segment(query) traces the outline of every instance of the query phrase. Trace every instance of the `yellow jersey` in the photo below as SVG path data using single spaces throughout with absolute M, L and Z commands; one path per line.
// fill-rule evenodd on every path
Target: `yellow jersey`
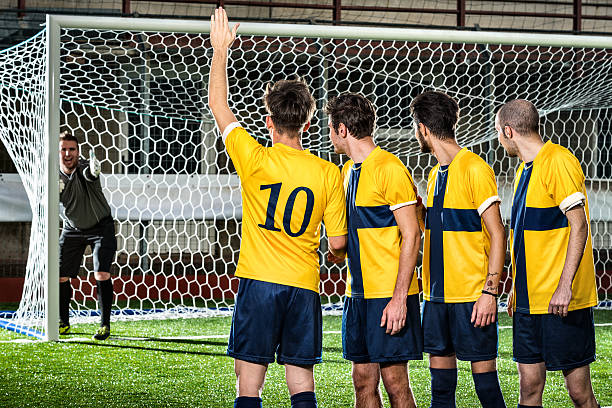
M 476 301 L 481 295 L 488 272 L 489 259 L 490 237 L 481 218 L 482 213 L 492 204 L 499 201 L 494 172 L 482 158 L 463 147 L 448 166 L 436 165 L 429 174 L 427 186 L 427 207 L 425 225 L 425 237 L 423 255 L 423 290 L 425 300 L 444 303 L 457 303 Z
M 279 142 L 268 148 L 261 145 L 237 123 L 231 123 L 224 132 L 225 146 L 240 178 L 243 208 L 242 215 L 242 238 L 239 259 L 235 276 L 319 291 L 319 259 L 317 251 L 320 241 L 321 223 L 325 222 L 327 236 L 341 236 L 347 234 L 345 201 L 340 171 L 337 166 L 314 155 L 307 150 L 297 150 Z
M 579 162 L 571 152 L 563 147 L 548 141 L 543 146 L 533 161 L 528 163 L 521 163 L 515 177 L 510 236 L 514 290 L 514 306 L 517 311 L 533 314 L 546 314 L 552 297 L 558 285 L 564 265 L 569 241 L 570 227 L 564 212 L 576 205 L 584 205 L 589 229 L 586 246 L 572 285 L 572 296 L 569 306 L 570 311 L 597 305 L 597 298 L 588 202 L 586 197 L 585 178 Z
M 401 235 L 393 214 L 394 210 L 406 205 L 416 204 L 416 188 L 409 172 L 397 157 L 388 152 L 376 147 L 362 163 L 355 164 L 351 159 L 343 166 L 344 184 L 346 193 L 348 224 L 348 240 L 347 253 L 348 273 L 346 295 L 355 298 L 383 298 L 392 297 L 395 287 L 399 265 L 399 258 L 402 240 Z M 414 275 L 408 293 L 410 295 L 419 293 L 418 280 Z

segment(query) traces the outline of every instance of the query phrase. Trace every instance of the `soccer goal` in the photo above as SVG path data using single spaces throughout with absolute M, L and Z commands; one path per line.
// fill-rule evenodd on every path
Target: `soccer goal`
M 81 155 L 87 157 L 91 149 L 102 163 L 102 184 L 116 220 L 118 255 L 112 270 L 116 296 L 113 319 L 174 318 L 229 314 L 237 287 L 234 271 L 240 248 L 241 208 L 239 181 L 206 105 L 208 73 L 212 51 L 208 43 L 208 22 L 60 16 L 48 16 L 46 28 L 33 38 L 0 53 L 0 137 L 14 161 L 32 208 L 32 229 L 22 302 L 12 319 L 0 321 L 4 327 L 47 340 L 58 339 L 58 234 L 59 228 L 58 169 L 58 132 L 67 130 L 81 140 Z M 528 98 L 540 109 L 545 137 L 568 147 L 580 160 L 587 178 L 600 307 L 612 307 L 612 58 L 612 37 L 603 37 L 440 30 L 243 23 L 231 52 L 229 65 L 230 105 L 242 124 L 264 144 L 270 144 L 265 127 L 262 97 L 267 82 L 298 75 L 306 79 L 314 93 L 319 108 L 302 143 L 314 153 L 341 165 L 343 158 L 333 153 L 322 107 L 328 97 L 346 91 L 362 92 L 375 103 L 378 116 L 375 140 L 381 147 L 398 155 L 409 167 L 422 195 L 434 158 L 420 153 L 408 107 L 412 98 L 426 89 L 439 89 L 458 99 L 462 111 L 457 140 L 492 164 L 498 179 L 504 220 L 508 221 L 516 159 L 507 158 L 495 139 L 494 113 L 507 99 Z M 92 320 L 96 310 L 91 255 L 87 257 L 74 291 L 71 322 Z M 324 263 L 325 238 L 321 250 L 321 297 L 326 312 L 340 311 L 347 270 Z M 501 280 L 505 294 L 510 289 L 506 276 Z

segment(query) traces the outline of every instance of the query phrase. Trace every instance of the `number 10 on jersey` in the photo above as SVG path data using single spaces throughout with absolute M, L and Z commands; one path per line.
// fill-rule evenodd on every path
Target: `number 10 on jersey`
M 285 205 L 285 209 L 283 215 L 283 228 L 288 235 L 292 237 L 297 237 L 303 234 L 306 230 L 313 212 L 315 198 L 313 191 L 306 187 L 296 187 L 290 194 Z M 259 190 L 270 190 L 270 195 L 266 212 L 265 224 L 258 224 L 259 227 L 272 231 L 282 231 L 275 227 L 274 218 L 279 199 L 282 183 L 274 183 L 276 184 L 261 185 Z M 291 229 L 291 218 L 295 201 L 298 196 L 303 191 L 306 195 L 306 204 L 305 211 L 302 223 L 298 231 L 294 233 Z

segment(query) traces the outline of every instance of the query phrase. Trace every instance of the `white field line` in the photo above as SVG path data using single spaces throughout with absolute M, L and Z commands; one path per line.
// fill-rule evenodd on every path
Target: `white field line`
M 154 341 L 193 340 L 220 339 L 224 339 L 230 336 L 227 334 L 220 334 L 218 335 L 184 336 L 179 336 L 175 337 L 171 336 L 167 337 L 158 337 L 160 336 L 146 337 L 120 336 L 111 336 L 112 340 L 143 341 Z M 83 342 L 87 342 L 96 341 L 89 337 L 73 337 L 69 338 L 61 339 L 59 341 L 64 343 Z M 25 338 L 25 339 L 2 340 L 0 343 L 35 343 L 42 342 L 42 340 Z M 608 327 L 612 326 L 612 323 L 597 323 L 595 327 Z M 341 334 L 341 331 L 324 331 L 323 334 Z M 499 329 L 511 329 L 513 326 L 499 326 Z

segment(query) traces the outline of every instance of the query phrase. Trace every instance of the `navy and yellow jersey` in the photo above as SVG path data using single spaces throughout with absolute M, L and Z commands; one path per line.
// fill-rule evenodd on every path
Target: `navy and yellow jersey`
M 480 296 L 488 273 L 490 237 L 481 218 L 482 213 L 492 204 L 499 201 L 494 173 L 490 166 L 477 155 L 463 147 L 448 166 L 436 165 L 429 174 L 427 188 L 427 204 L 425 236 L 423 258 L 423 290 L 425 299 L 433 302 L 456 303 L 476 301 Z
M 536 314 L 548 313 L 549 304 L 559 282 L 564 265 L 569 241 L 570 227 L 564 212 L 576 205 L 584 205 L 588 224 L 589 218 L 588 201 L 586 197 L 585 178 L 579 162 L 574 155 L 565 148 L 548 141 L 541 149 L 534 160 L 520 165 L 515 178 L 510 237 L 514 286 L 514 302 L 515 310 L 525 313 Z M 574 278 L 572 286 L 572 298 L 569 305 L 569 311 L 597 305 L 597 298 L 590 227 L 583 256 Z
M 237 123 L 231 123 L 224 132 L 223 137 L 227 150 L 241 180 L 243 210 L 242 215 L 242 239 L 239 259 L 235 276 L 319 291 L 319 264 L 317 251 L 320 241 L 321 221 L 325 223 L 327 236 L 341 236 L 347 234 L 346 219 L 346 209 L 340 172 L 337 166 L 312 154 L 307 150 L 296 150 L 279 142 L 268 148 L 261 145 Z
M 343 166 L 344 184 L 346 193 L 348 224 L 348 238 L 347 253 L 348 273 L 346 295 L 355 298 L 384 298 L 393 296 L 399 265 L 399 259 L 402 240 L 400 231 L 393 214 L 394 210 L 406 205 L 416 204 L 416 188 L 409 172 L 397 157 L 388 152 L 376 147 L 362 163 L 355 164 L 351 159 Z M 419 294 L 418 281 L 414 275 L 407 295 Z

